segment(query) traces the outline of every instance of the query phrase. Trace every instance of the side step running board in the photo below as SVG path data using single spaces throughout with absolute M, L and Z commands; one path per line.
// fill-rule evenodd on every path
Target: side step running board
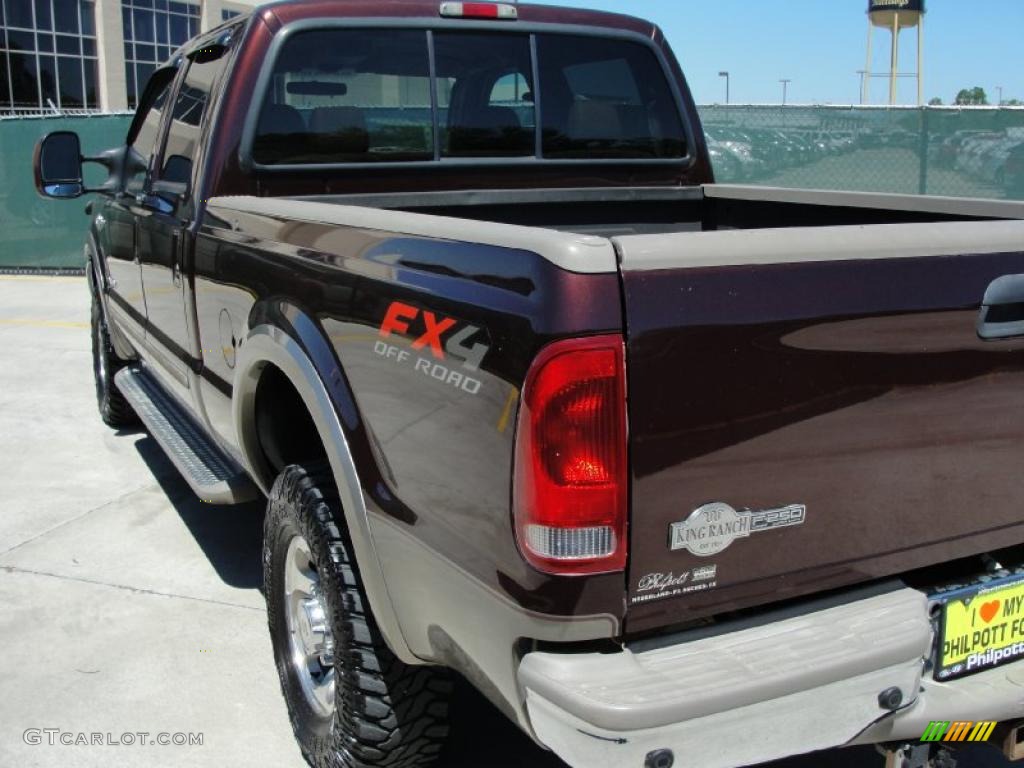
M 131 405 L 154 439 L 158 442 L 195 493 L 202 501 L 219 504 L 238 504 L 255 499 L 259 495 L 256 486 L 241 468 L 208 439 L 192 418 L 148 375 L 138 367 L 129 366 L 120 370 L 115 376 L 115 384 Z

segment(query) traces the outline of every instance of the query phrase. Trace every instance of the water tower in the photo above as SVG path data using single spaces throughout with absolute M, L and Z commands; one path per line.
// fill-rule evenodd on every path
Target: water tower
M 923 32 L 925 9 L 925 0 L 868 0 L 868 15 L 869 21 L 867 45 L 867 61 L 863 86 L 863 102 L 868 104 L 870 83 L 872 76 L 872 36 L 875 26 L 890 30 L 892 35 L 891 62 L 889 75 L 890 85 L 889 104 L 896 104 L 899 57 L 899 35 L 902 30 L 916 27 L 918 31 L 917 52 L 917 72 L 911 77 L 916 77 L 918 89 L 918 105 L 923 104 L 923 84 L 922 80 L 923 54 Z

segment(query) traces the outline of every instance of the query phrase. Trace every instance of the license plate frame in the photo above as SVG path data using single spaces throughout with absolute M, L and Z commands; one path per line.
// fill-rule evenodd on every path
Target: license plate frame
M 937 624 L 934 659 L 934 679 L 945 682 L 965 677 L 1024 659 L 1024 576 L 1016 574 L 1004 578 L 972 584 L 932 597 L 941 612 Z

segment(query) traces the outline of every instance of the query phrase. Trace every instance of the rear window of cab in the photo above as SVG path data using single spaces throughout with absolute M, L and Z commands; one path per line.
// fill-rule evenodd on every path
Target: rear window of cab
M 329 28 L 294 32 L 280 46 L 261 102 L 252 143 L 252 159 L 262 167 L 429 161 L 460 158 L 586 160 L 681 160 L 687 156 L 686 136 L 679 108 L 657 55 L 647 44 L 624 39 L 565 34 L 463 31 Z

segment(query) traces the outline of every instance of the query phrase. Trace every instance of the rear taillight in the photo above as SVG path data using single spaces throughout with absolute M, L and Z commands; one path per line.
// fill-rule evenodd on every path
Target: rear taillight
M 469 2 L 445 2 L 440 5 L 440 16 L 451 18 L 465 18 L 507 20 L 516 20 L 518 16 L 518 10 L 514 5 L 499 3 Z
M 586 575 L 624 570 L 626 562 L 627 440 L 624 341 L 617 335 L 560 341 L 545 348 L 534 361 L 524 385 L 517 427 L 513 500 L 517 541 L 524 558 L 540 571 L 562 575 Z

